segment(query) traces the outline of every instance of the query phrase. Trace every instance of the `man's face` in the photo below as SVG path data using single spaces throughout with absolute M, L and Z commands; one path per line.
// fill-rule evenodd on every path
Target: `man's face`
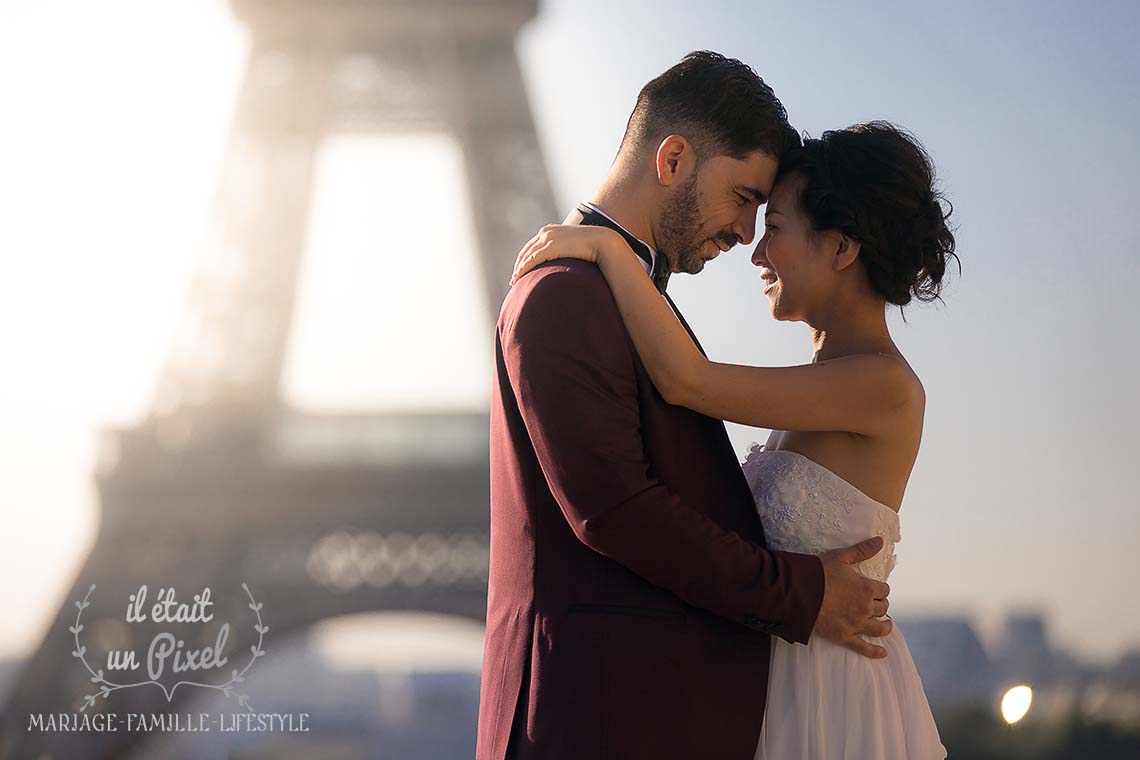
M 737 244 L 749 244 L 754 238 L 758 208 L 770 195 L 778 167 L 778 160 L 758 149 L 742 160 L 721 156 L 707 159 L 675 187 L 662 208 L 655 236 L 660 252 L 665 255 L 673 272 L 699 273 L 706 263 Z

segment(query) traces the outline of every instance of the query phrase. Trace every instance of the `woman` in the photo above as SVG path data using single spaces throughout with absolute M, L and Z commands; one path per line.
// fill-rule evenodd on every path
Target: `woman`
M 520 253 L 512 281 L 550 259 L 570 257 L 596 262 L 607 280 L 642 362 L 665 400 L 716 418 L 773 430 L 765 447 L 755 446 L 743 465 L 772 549 L 818 554 L 879 534 L 886 541 L 883 551 L 858 567 L 863 574 L 885 581 L 894 565 L 893 547 L 900 538 L 898 513 L 921 440 L 925 402 L 923 385 L 890 337 L 885 306 L 938 299 L 948 258 L 957 258 L 929 156 L 915 139 L 889 123 L 871 122 L 810 139 L 784 157 L 766 210 L 765 231 L 753 254 L 775 319 L 809 324 L 815 353 L 811 365 L 768 368 L 721 364 L 704 358 L 648 278 L 642 265 L 617 233 L 604 227 L 551 225 L 543 229 Z M 868 640 L 887 649 L 886 659 L 867 659 L 816 636 L 804 647 L 773 638 L 768 703 L 756 758 L 942 758 L 946 756 L 912 659 L 901 634 L 894 627 L 885 638 Z

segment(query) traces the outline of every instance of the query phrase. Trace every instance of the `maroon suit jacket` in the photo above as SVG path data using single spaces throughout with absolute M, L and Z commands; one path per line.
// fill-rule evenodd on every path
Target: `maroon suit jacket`
M 752 759 L 764 715 L 771 633 L 801 644 L 808 640 L 824 594 L 822 566 L 818 557 L 767 551 L 754 503 L 722 422 L 665 402 L 651 383 L 626 331 L 608 285 L 595 264 L 561 259 L 536 268 L 513 287 L 503 303 L 497 326 L 490 439 L 491 537 L 488 606 L 479 713 L 477 760 Z

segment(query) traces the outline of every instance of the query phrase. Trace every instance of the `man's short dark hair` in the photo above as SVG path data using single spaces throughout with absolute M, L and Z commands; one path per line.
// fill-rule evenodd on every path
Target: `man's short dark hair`
M 620 150 L 632 149 L 638 153 L 656 148 L 667 135 L 676 134 L 684 136 L 693 146 L 699 161 L 723 154 L 740 160 L 759 149 L 778 159 L 788 148 L 800 146 L 799 134 L 788 124 L 786 111 L 774 92 L 752 68 L 738 60 L 711 51 L 694 51 L 642 88 L 628 123 Z

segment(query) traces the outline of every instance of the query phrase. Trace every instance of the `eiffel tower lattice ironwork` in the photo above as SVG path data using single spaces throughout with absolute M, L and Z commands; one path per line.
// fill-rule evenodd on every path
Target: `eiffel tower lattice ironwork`
M 250 31 L 250 49 L 202 260 L 191 287 L 183 327 L 158 382 L 150 413 L 135 427 L 102 431 L 97 472 L 100 518 L 97 541 L 38 650 L 25 665 L 4 707 L 3 757 L 128 757 L 139 735 L 123 732 L 94 734 L 28 731 L 29 714 L 76 712 L 91 679 L 72 657 L 74 605 L 93 583 L 105 604 L 92 605 L 89 629 L 96 643 L 125 649 L 141 645 L 122 622 L 122 600 L 144 583 L 231 591 L 246 582 L 271 614 L 272 636 L 281 637 L 327 618 L 360 611 L 409 610 L 446 613 L 484 621 L 488 534 L 487 412 L 311 414 L 292 409 L 279 391 L 297 295 L 318 148 L 330 135 L 429 132 L 450 134 L 462 150 L 484 295 L 496 308 L 505 293 L 514 253 L 536 228 L 557 217 L 515 50 L 515 36 L 538 9 L 535 0 L 233 0 L 231 9 Z M 178 703 L 156 705 L 143 689 L 126 689 L 100 701 L 99 711 L 174 710 Z M 234 628 L 228 650 L 248 651 L 251 638 Z M 344 441 L 355 442 L 355 456 L 340 456 Z

